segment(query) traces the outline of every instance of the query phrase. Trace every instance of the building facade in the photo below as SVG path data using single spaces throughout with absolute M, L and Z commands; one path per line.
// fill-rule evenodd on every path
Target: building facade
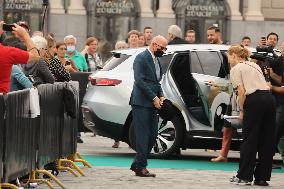
M 284 0 L 49 0 L 49 6 L 47 19 L 45 23 L 45 28 L 49 31 L 56 34 L 57 40 L 62 40 L 65 35 L 74 34 L 78 39 L 81 48 L 87 36 L 95 36 L 100 39 L 107 41 L 113 44 L 118 40 L 124 40 L 127 36 L 127 32 L 132 29 L 137 29 L 142 31 L 145 26 L 151 26 L 156 34 L 167 35 L 167 29 L 169 25 L 176 24 L 180 26 L 184 32 L 188 29 L 194 29 L 197 33 L 197 41 L 200 43 L 206 43 L 206 31 L 209 26 L 214 25 L 220 27 L 223 37 L 223 41 L 230 43 L 235 43 L 239 42 L 243 36 L 251 36 L 254 45 L 258 41 L 260 37 L 267 34 L 272 31 L 278 33 L 280 37 L 280 41 L 284 41 Z M 7 22 L 14 22 L 20 20 L 25 20 L 29 22 L 33 30 L 39 30 L 42 23 L 42 0 L 0 0 L 0 16 Z

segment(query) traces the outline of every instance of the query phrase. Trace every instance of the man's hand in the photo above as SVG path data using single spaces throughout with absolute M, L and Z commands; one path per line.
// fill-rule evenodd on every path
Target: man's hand
M 3 28 L 4 21 L 1 21 L 0 24 L 0 35 L 2 35 L 4 33 Z
M 160 104 L 162 107 L 163 104 L 164 99 L 165 101 L 165 97 L 160 97 Z
M 29 35 L 27 31 L 22 27 L 16 24 L 15 25 L 14 23 L 15 27 L 13 27 L 13 29 L 12 33 L 17 37 L 23 41 L 27 40 L 29 37 Z
M 155 108 L 160 109 L 161 107 L 161 101 L 157 96 L 153 101 L 154 106 Z
M 261 47 L 266 45 L 266 39 L 265 38 L 261 38 L 258 43 L 259 46 Z

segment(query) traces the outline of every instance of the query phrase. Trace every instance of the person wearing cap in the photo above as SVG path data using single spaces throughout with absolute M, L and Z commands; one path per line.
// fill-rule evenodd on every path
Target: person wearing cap
M 27 51 L 12 47 L 7 47 L 0 44 L 0 55 L 1 59 L 0 66 L 0 93 L 6 93 L 10 91 L 10 78 L 12 67 L 13 64 L 17 64 L 20 63 L 25 64 L 28 62 L 36 62 L 39 58 L 38 52 L 36 48 L 27 31 L 22 27 L 16 24 L 15 23 L 13 29 L 12 33 L 18 38 L 26 45 L 27 49 Z M 4 21 L 0 21 L 0 33 L 3 33 L 3 27 Z

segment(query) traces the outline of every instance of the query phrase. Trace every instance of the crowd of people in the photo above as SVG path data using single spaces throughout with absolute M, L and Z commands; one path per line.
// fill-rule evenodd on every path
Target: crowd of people
M 284 155 L 283 135 L 284 125 L 284 84 L 283 80 L 284 66 L 284 42 L 281 48 L 281 55 L 268 60 L 256 60 L 254 64 L 246 47 L 251 45 L 251 37 L 245 36 L 240 40 L 240 44 L 231 46 L 228 52 L 228 60 L 230 64 L 231 82 L 238 92 L 240 103 L 240 116 L 243 121 L 243 131 L 244 139 L 241 149 L 241 157 L 238 175 L 232 178 L 231 182 L 239 184 L 249 184 L 255 175 L 255 185 L 269 185 L 266 181 L 270 181 L 273 154 L 278 150 Z M 55 41 L 55 34 L 49 33 L 45 35 L 39 31 L 31 32 L 27 23 L 23 22 L 14 25 L 11 36 L 6 36 L 2 28 L 5 22 L 1 21 L 0 32 L 1 37 L 0 52 L 1 59 L 0 68 L 0 94 L 32 87 L 46 83 L 62 82 L 71 80 L 70 72 L 93 72 L 103 67 L 104 63 L 99 52 L 99 40 L 95 37 L 86 38 L 85 47 L 80 53 L 77 48 L 77 38 L 72 35 L 66 35 L 63 40 Z M 161 78 L 158 58 L 163 55 L 167 45 L 180 44 L 196 44 L 196 31 L 189 29 L 184 36 L 180 27 L 172 24 L 168 29 L 167 39 L 161 36 L 153 36 L 153 28 L 146 26 L 143 31 L 133 30 L 128 32 L 126 40 L 116 42 L 113 49 L 135 48 L 149 46 L 148 51 L 144 51 L 134 62 L 134 71 L 135 83 L 130 103 L 132 107 L 135 127 L 137 133 L 144 129 L 142 123 L 155 126 L 157 121 L 155 116 L 156 112 L 148 107 L 159 109 L 162 105 L 164 98 L 159 83 Z M 155 176 L 146 169 L 149 151 L 158 132 L 153 130 L 150 138 L 146 144 L 143 138 L 137 136 L 138 151 L 131 168 L 138 176 Z M 147 99 L 139 90 L 146 88 L 147 83 L 143 83 L 143 71 L 141 67 L 145 58 L 149 59 L 156 71 L 152 76 L 155 93 L 147 91 Z M 219 156 L 210 160 L 214 162 L 227 162 L 233 130 L 233 127 L 224 127 L 222 147 Z M 209 44 L 224 44 L 219 27 L 212 26 L 207 29 L 207 39 Z M 265 37 L 259 40 L 259 48 L 268 47 L 276 48 L 280 37 L 275 33 L 271 32 Z M 146 115 L 148 121 L 140 120 L 138 115 Z M 114 141 L 113 148 L 119 148 L 119 141 Z M 259 162 L 256 163 L 256 155 L 258 151 Z M 83 142 L 79 135 L 78 142 Z

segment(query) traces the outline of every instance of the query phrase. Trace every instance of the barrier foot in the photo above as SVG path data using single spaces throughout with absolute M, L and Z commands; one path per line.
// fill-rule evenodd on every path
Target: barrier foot
M 61 159 L 59 160 L 58 161 L 58 170 L 66 170 L 70 172 L 75 176 L 77 177 L 80 176 L 76 173 L 74 171 L 72 168 L 76 169 L 82 176 L 85 176 L 84 172 L 72 161 L 67 159 Z M 69 165 L 69 167 L 62 166 L 62 163 L 65 163 Z
M 30 177 L 28 181 L 29 182 L 39 183 L 43 183 L 47 184 L 50 189 L 54 189 L 54 188 L 49 180 L 43 179 L 38 179 L 36 178 L 36 174 L 41 174 L 39 173 L 49 176 L 51 180 L 53 180 L 63 189 L 65 189 L 66 188 L 61 181 L 60 181 L 53 175 L 49 172 L 45 170 L 35 170 L 37 171 L 32 171 L 31 175 L 30 173 Z
M 6 188 L 17 189 L 20 189 L 15 185 L 7 183 L 1 183 L 0 186 L 0 188 L 4 188 L 2 189 Z
M 76 152 L 75 154 L 71 155 L 70 159 L 74 162 L 78 162 L 82 163 L 85 167 L 91 168 L 91 165 L 85 160 L 83 158 L 80 154 L 81 153 Z

